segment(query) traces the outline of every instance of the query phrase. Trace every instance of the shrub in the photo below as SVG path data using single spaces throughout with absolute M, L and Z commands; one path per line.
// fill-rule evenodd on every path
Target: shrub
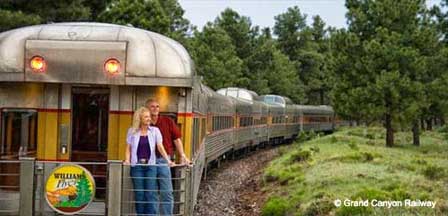
M 376 145 L 375 144 L 375 141 L 373 140 L 367 140 L 366 144 L 372 146 Z
M 375 135 L 371 133 L 367 133 L 365 137 L 370 140 L 371 140 L 375 139 Z
M 301 149 L 298 151 L 294 152 L 291 156 L 292 163 L 293 162 L 303 162 L 309 160 L 311 157 L 311 151 L 307 150 L 303 150 Z
M 388 192 L 374 188 L 365 188 L 357 193 L 356 195 L 352 197 L 352 200 L 366 200 L 366 199 L 370 200 L 374 199 L 381 200 L 387 200 L 389 199 L 389 195 Z
M 274 182 L 278 180 L 278 177 L 272 174 L 272 173 L 269 173 L 265 174 L 263 179 L 265 183 L 267 183 Z
M 333 143 L 339 142 L 338 141 L 337 137 L 333 135 L 332 137 L 331 135 L 330 142 Z
M 262 208 L 262 215 L 265 216 L 284 216 L 289 211 L 290 207 L 288 204 L 289 203 L 286 199 L 276 196 L 274 196 L 269 198 Z
M 367 152 L 362 152 L 362 155 L 365 162 L 373 161 L 374 157 L 375 156 L 371 153 Z
M 319 153 L 320 152 L 320 148 L 317 146 L 312 146 L 314 147 L 310 147 L 310 150 L 316 153 Z
M 437 132 L 444 133 L 448 133 L 448 125 L 444 125 L 444 126 L 437 128 Z
M 440 215 L 447 215 L 448 213 L 448 201 L 446 200 L 440 199 L 442 200 L 438 200 L 437 203 L 436 207 L 437 209 L 440 213 Z
M 422 159 L 416 159 L 412 160 L 412 162 L 420 165 L 427 165 L 428 163 L 426 160 Z
M 351 149 L 356 151 L 360 149 L 359 148 L 357 144 L 353 142 L 349 142 L 348 145 L 350 148 Z
M 306 208 L 303 214 L 304 215 L 308 216 L 323 215 L 328 215 L 334 207 L 333 200 L 327 197 L 324 197 L 320 198 L 311 202 Z
M 337 216 L 352 216 L 356 215 L 358 216 L 371 215 L 373 214 L 373 210 L 370 208 L 362 206 L 356 206 L 358 207 L 352 206 L 343 206 L 337 210 L 336 213 Z
M 392 191 L 391 192 L 391 196 L 392 200 L 401 201 L 405 200 L 406 199 L 410 199 L 412 198 L 411 194 L 406 191 L 406 190 L 402 188 L 397 188 L 399 189 L 396 189 Z
M 423 171 L 424 176 L 428 178 L 429 179 L 441 179 L 441 178 L 445 177 L 446 172 L 444 168 L 434 165 L 427 165 L 425 169 Z
M 308 140 L 308 136 L 306 132 L 304 131 L 300 131 L 296 139 L 298 142 L 302 142 Z
M 313 129 L 311 129 L 308 133 L 308 140 L 313 139 L 317 136 L 317 135 Z

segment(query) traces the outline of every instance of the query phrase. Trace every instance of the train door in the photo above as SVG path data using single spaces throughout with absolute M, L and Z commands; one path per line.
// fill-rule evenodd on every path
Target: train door
M 71 161 L 93 162 L 103 162 L 107 161 L 108 124 L 109 108 L 109 89 L 87 88 L 73 88 L 72 91 L 72 147 Z
M 96 186 L 95 196 L 96 200 L 104 200 L 106 192 L 107 167 L 104 162 L 107 162 L 108 125 L 109 121 L 109 97 L 110 93 L 109 89 L 99 88 L 81 88 L 77 87 L 72 89 L 72 134 L 71 155 L 70 160 L 76 162 L 87 162 L 82 165 L 93 174 Z M 102 162 L 100 163 L 91 163 L 93 162 Z

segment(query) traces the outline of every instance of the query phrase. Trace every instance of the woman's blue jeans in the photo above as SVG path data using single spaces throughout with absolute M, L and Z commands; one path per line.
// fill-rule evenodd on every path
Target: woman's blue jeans
M 174 202 L 173 195 L 173 188 L 172 183 L 171 172 L 170 168 L 167 163 L 167 161 L 163 158 L 159 157 L 156 161 L 157 167 L 157 176 L 160 195 L 160 215 L 164 215 L 166 216 L 173 215 L 173 206 Z
M 157 168 L 154 166 L 138 165 L 131 167 L 130 172 L 134 186 L 135 198 L 135 203 L 136 211 L 138 215 L 142 214 L 147 215 L 158 215 L 157 180 L 156 181 L 157 173 Z

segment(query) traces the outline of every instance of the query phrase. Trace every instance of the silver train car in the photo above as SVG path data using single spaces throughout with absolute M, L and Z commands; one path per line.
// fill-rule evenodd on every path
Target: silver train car
M 175 215 L 192 215 L 200 183 L 208 164 L 221 160 L 227 156 L 242 155 L 261 146 L 273 145 L 291 141 L 302 131 L 331 132 L 335 127 L 335 117 L 331 107 L 295 105 L 288 98 L 276 95 L 257 95 L 254 91 L 238 88 L 225 88 L 215 91 L 201 83 L 201 78 L 197 76 L 191 59 L 187 51 L 181 44 L 160 34 L 126 26 L 96 23 L 59 23 L 20 28 L 0 34 L 0 175 L 0 210 L 0 214 L 17 215 L 52 215 L 58 213 L 49 208 L 44 198 L 46 181 L 52 169 L 67 163 L 82 165 L 93 174 L 97 188 L 94 201 L 81 215 L 133 215 L 133 195 L 125 189 L 130 187 L 129 170 L 121 162 L 125 158 L 126 132 L 131 123 L 133 111 L 142 106 L 147 98 L 153 97 L 159 100 L 162 114 L 170 117 L 176 122 L 181 132 L 186 155 L 195 163 L 192 167 L 181 166 L 173 168 L 175 192 Z

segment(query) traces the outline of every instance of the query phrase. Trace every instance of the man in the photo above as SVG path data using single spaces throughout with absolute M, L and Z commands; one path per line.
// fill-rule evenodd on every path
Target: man
M 150 98 L 145 103 L 146 107 L 150 110 L 151 118 L 151 122 L 154 126 L 158 127 L 161 132 L 163 141 L 163 145 L 168 155 L 172 158 L 174 151 L 174 147 L 181 157 L 181 162 L 184 164 L 190 164 L 190 161 L 185 154 L 183 148 L 183 144 L 181 140 L 181 134 L 179 130 L 173 120 L 168 117 L 162 116 L 159 115 L 160 107 L 159 103 L 156 99 Z M 161 207 L 160 211 L 161 215 L 173 215 L 173 206 L 174 202 L 173 195 L 173 190 L 171 178 L 171 172 L 170 168 L 167 164 L 167 161 L 157 152 L 156 164 L 163 166 L 157 166 L 157 176 L 160 194 Z

